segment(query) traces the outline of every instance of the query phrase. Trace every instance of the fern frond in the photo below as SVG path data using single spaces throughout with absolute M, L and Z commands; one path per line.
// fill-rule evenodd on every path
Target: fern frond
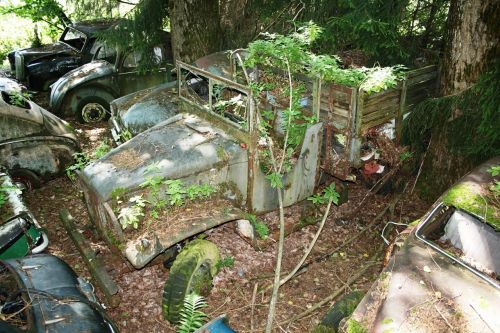
M 185 296 L 183 307 L 180 313 L 180 319 L 178 324 L 177 333 L 191 333 L 195 331 L 199 328 L 206 322 L 207 316 L 201 309 L 208 306 L 203 296 L 201 296 L 194 293 Z

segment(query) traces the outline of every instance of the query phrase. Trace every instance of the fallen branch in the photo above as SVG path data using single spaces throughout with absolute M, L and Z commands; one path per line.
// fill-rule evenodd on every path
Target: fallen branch
M 329 213 L 333 199 L 331 198 L 329 199 L 327 207 L 320 224 L 319 228 L 305 253 L 299 262 L 291 272 L 287 276 L 280 280 L 280 286 L 289 281 L 297 272 L 302 266 L 307 258 L 314 247 L 318 238 L 322 231 Z M 270 285 L 261 292 L 265 292 L 270 289 L 273 285 Z
M 378 259 L 383 251 L 384 245 L 385 244 L 381 244 L 377 250 L 374 256 L 370 259 L 369 263 L 364 266 L 355 273 L 353 274 L 351 278 L 346 281 L 344 285 L 328 296 L 321 301 L 315 304 L 310 308 L 295 316 L 279 323 L 279 325 L 283 325 L 300 319 L 312 313 L 318 309 L 336 298 L 344 292 L 344 290 L 355 282 L 365 274 L 367 270 L 376 264 Z
M 257 293 L 258 287 L 258 283 L 255 283 L 254 286 L 252 298 L 251 307 L 251 315 L 250 320 L 251 330 L 253 330 L 254 326 L 254 309 L 255 301 Z
M 360 237 L 364 233 L 368 230 L 372 228 L 386 213 L 392 207 L 394 207 L 401 197 L 401 195 L 397 195 L 370 223 L 358 232 L 353 236 L 345 241 L 343 243 L 327 253 L 312 260 L 304 264 L 300 267 L 300 271 L 301 270 L 316 262 L 318 262 L 326 259 L 346 246 L 350 244 Z

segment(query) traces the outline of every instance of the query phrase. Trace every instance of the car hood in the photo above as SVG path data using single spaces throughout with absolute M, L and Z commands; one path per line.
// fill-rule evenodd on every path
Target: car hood
M 179 112 L 179 98 L 177 94 L 177 82 L 173 81 L 127 95 L 112 102 L 112 108 L 118 113 L 113 116 L 119 119 L 122 125 L 130 131 L 133 136 L 138 134 L 173 116 Z
M 61 53 L 66 53 L 69 55 L 74 55 L 78 53 L 77 51 L 66 44 L 61 42 L 55 42 L 55 43 L 45 45 L 38 47 L 20 49 L 15 51 L 20 54 L 24 57 L 26 63 L 33 60 L 39 59 L 48 55 L 60 54 Z
M 87 166 L 80 175 L 84 183 L 104 201 L 110 200 L 112 191 L 118 188 L 126 189 L 129 193 L 137 189 L 151 175 L 145 170 L 152 165 L 157 165 L 158 169 L 154 174 L 169 179 L 180 179 L 219 167 L 221 164 L 228 165 L 247 162 L 247 152 L 241 147 L 236 139 L 227 135 L 220 129 L 194 115 L 186 114 L 181 114 L 176 121 L 167 120 L 149 129 L 114 149 L 102 158 Z

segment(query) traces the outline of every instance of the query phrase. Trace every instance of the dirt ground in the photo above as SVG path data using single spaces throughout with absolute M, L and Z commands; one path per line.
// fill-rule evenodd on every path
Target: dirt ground
M 229 223 L 208 233 L 207 238 L 217 244 L 223 257 L 230 256 L 234 258 L 234 266 L 222 269 L 215 279 L 213 288 L 207 300 L 209 306 L 205 310 L 211 319 L 226 313 L 231 326 L 239 332 L 262 332 L 266 322 L 270 292 L 257 292 L 255 302 L 251 302 L 255 285 L 261 290 L 272 282 L 277 243 L 272 244 L 262 251 L 257 251 L 236 233 L 233 224 Z M 276 317 L 278 323 L 283 322 L 313 306 L 339 288 L 361 267 L 367 263 L 382 243 L 380 232 L 385 222 L 391 220 L 397 222 L 408 223 L 421 216 L 428 206 L 414 197 L 406 195 L 395 207 L 394 211 L 383 218 L 377 227 L 365 233 L 359 240 L 327 257 L 327 259 L 310 265 L 306 271 L 294 278 L 280 289 Z M 116 323 L 122 332 L 174 332 L 175 328 L 161 317 L 161 299 L 163 287 L 169 272 L 160 263 L 138 270 L 132 270 L 123 262 L 112 261 L 106 263 L 110 273 L 119 287 L 119 305 L 114 308 L 108 307 L 107 312 Z M 42 225 L 47 229 L 50 242 L 48 252 L 60 256 L 70 264 L 78 274 L 90 279 L 86 266 L 61 224 L 58 216 L 60 209 L 67 208 L 75 219 L 79 230 L 92 241 L 92 247 L 105 258 L 109 252 L 105 245 L 93 234 L 82 195 L 77 186 L 64 177 L 52 181 L 26 195 L 27 203 Z M 351 183 L 349 187 L 349 201 L 341 206 L 332 208 L 324 229 L 309 258 L 316 258 L 329 253 L 344 241 L 363 229 L 388 203 L 394 195 L 374 195 L 367 198 L 355 215 L 351 214 L 369 191 L 362 185 Z M 289 272 L 300 259 L 317 229 L 317 225 L 311 225 L 287 237 L 282 270 Z M 110 140 L 106 123 L 91 126 L 78 124 L 70 119 L 77 131 L 84 151 L 90 151 L 104 140 Z M 307 332 L 315 326 L 328 309 L 326 305 L 301 320 L 277 325 L 275 332 Z M 357 289 L 367 290 L 382 268 L 382 263 L 377 263 L 366 275 L 346 290 Z M 300 218 L 301 206 L 297 205 L 286 209 L 286 219 L 296 221 Z M 277 213 L 270 213 L 263 217 L 271 229 L 276 229 L 278 218 Z
M 332 253 L 343 242 L 359 232 L 375 218 L 393 198 L 394 194 L 368 196 L 368 189 L 360 184 L 349 183 L 349 201 L 339 207 L 333 206 L 321 235 L 307 262 L 323 256 L 327 258 L 311 264 L 307 269 L 280 288 L 275 319 L 275 332 L 307 332 L 317 324 L 333 302 L 323 306 L 301 320 L 289 321 L 295 316 L 312 307 L 341 287 L 358 270 L 369 262 L 376 251 L 383 243 L 380 233 L 386 221 L 409 223 L 422 215 L 429 206 L 412 195 L 406 194 L 380 221 L 374 228 L 368 230 L 355 242 Z M 76 248 L 62 226 L 59 217 L 60 209 L 68 209 L 75 219 L 78 229 L 91 243 L 92 248 L 105 259 L 108 271 L 119 287 L 118 306 L 112 308 L 108 306 L 107 312 L 122 332 L 175 332 L 175 327 L 162 318 L 161 301 L 164 283 L 168 277 L 168 270 L 161 263 L 151 264 L 140 270 L 134 270 L 122 260 L 106 260 L 111 257 L 106 245 L 96 237 L 89 219 L 82 194 L 76 185 L 65 176 L 46 183 L 43 187 L 26 194 L 26 202 L 41 224 L 47 231 L 50 243 L 47 251 L 62 258 L 69 263 L 80 276 L 92 279 Z M 232 222 L 207 232 L 207 238 L 215 243 L 220 249 L 222 258 L 229 256 L 234 258 L 234 265 L 222 269 L 215 278 L 213 288 L 207 299 L 208 306 L 205 311 L 211 319 L 226 313 L 232 327 L 239 332 L 263 332 L 267 317 L 270 291 L 260 292 L 272 283 L 277 243 L 273 242 L 265 249 L 257 251 L 237 234 Z M 301 258 L 317 230 L 318 225 L 310 225 L 286 238 L 283 266 L 283 272 L 289 272 Z M 68 119 L 76 129 L 84 152 L 90 152 L 104 140 L 110 140 L 106 122 L 91 126 L 79 124 L 72 119 Z M 346 289 L 345 293 L 355 289 L 367 290 L 382 269 L 382 257 L 364 276 Z M 302 209 L 299 204 L 286 209 L 286 221 L 299 221 Z M 272 231 L 277 229 L 278 216 L 275 212 L 262 216 Z M 47 95 L 42 93 L 33 96 L 34 101 L 47 109 Z M 98 296 L 103 300 L 103 294 L 97 289 Z M 413 182 L 410 178 L 407 193 Z M 253 301 L 255 287 L 258 291 Z

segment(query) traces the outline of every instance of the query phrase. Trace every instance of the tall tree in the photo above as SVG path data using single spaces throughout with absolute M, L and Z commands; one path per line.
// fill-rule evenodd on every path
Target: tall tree
M 172 44 L 174 59 L 189 62 L 208 54 L 221 50 L 222 44 L 222 32 L 220 24 L 219 7 L 219 1 L 211 0 L 171 0 L 169 3 L 169 13 L 171 25 Z
M 481 161 L 500 151 L 499 141 L 500 112 L 498 102 L 498 91 L 490 85 L 499 84 L 496 75 L 486 75 L 482 85 L 473 87 L 486 72 L 491 70 L 498 74 L 500 31 L 498 23 L 500 16 L 500 0 L 455 0 L 451 3 L 448 19 L 441 79 L 441 91 L 444 96 L 433 103 L 424 111 L 433 112 L 434 116 L 428 119 L 438 120 L 432 124 L 429 148 L 426 154 L 419 183 L 420 192 L 430 200 L 434 199 L 454 182 Z M 414 118 L 427 116 L 423 114 L 416 114 Z

